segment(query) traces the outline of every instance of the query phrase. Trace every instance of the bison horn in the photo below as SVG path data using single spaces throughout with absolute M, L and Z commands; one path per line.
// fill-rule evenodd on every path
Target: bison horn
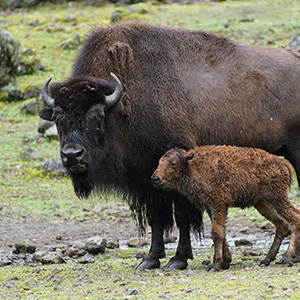
M 42 99 L 43 101 L 48 107 L 53 108 L 54 106 L 54 100 L 48 93 L 48 88 L 49 84 L 52 79 L 52 77 L 49 77 L 44 84 L 41 91 Z
M 123 92 L 123 88 L 121 83 L 117 76 L 113 73 L 111 72 L 110 74 L 113 79 L 114 79 L 116 86 L 115 90 L 111 95 L 105 96 L 105 100 L 107 107 L 111 107 L 117 104 L 120 100 L 122 96 Z

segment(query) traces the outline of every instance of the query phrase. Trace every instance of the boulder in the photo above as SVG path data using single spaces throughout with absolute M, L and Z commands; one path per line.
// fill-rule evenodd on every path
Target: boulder
M 37 167 L 36 166 L 36 170 L 40 171 L 44 174 L 49 174 L 49 175 L 57 177 L 61 176 L 65 176 L 67 175 L 67 171 L 66 170 L 63 166 L 61 160 L 62 159 L 51 159 L 44 162 Z
M 0 55 L 0 88 L 14 81 L 14 80 L 18 73 L 18 67 L 20 60 L 20 47 L 18 42 L 10 37 L 10 34 L 6 31 L 0 28 L 0 50 L 1 48 Z
M 296 33 L 292 38 L 288 45 L 289 47 L 293 48 L 300 49 L 300 33 Z

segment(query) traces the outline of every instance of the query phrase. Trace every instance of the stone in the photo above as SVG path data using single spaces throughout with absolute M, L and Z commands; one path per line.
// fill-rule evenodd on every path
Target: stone
M 0 88 L 1 88 L 14 81 L 14 80 L 18 74 L 18 66 L 20 62 L 20 47 L 19 42 L 11 38 L 9 32 L 6 31 L 0 28 L 0 50 L 1 48 L 0 55 Z
M 25 101 L 20 105 L 20 108 L 22 112 L 23 113 L 31 115 L 37 115 L 39 111 L 40 111 L 42 107 L 43 109 L 43 105 L 39 99 L 29 99 Z
M 241 239 L 239 240 L 235 240 L 234 244 L 236 245 L 234 246 L 249 246 L 253 245 L 253 242 L 247 239 Z
M 106 246 L 107 242 L 105 238 L 103 238 L 100 236 L 94 236 L 86 240 L 85 249 L 88 253 L 96 255 L 99 254 L 103 254 L 105 251 Z
M 35 253 L 36 249 L 36 247 L 32 245 L 26 244 L 15 244 L 15 249 L 13 251 L 14 254 L 21 254 L 19 253 L 31 254 Z
M 300 49 L 300 33 L 296 33 L 292 38 L 288 45 L 289 47 L 293 48 Z
M 61 160 L 62 159 L 51 159 L 44 162 L 37 167 L 35 168 L 39 171 L 42 171 L 43 173 L 52 175 L 53 176 L 65 176 L 67 175 L 67 171 L 66 170 L 63 166 Z
M 54 123 L 53 126 L 52 126 L 45 131 L 45 135 L 50 138 L 53 139 L 59 140 L 59 138 L 56 125 Z
M 44 156 L 39 152 L 31 148 L 26 148 L 21 151 L 21 158 L 25 160 L 42 160 Z
M 266 221 L 262 223 L 261 228 L 261 229 L 265 230 L 268 229 L 266 230 L 274 229 L 274 225 L 271 223 L 267 221 Z
M 127 245 L 130 247 L 140 247 L 144 246 L 149 245 L 149 241 L 146 239 L 136 238 L 132 238 L 127 241 Z
M 116 240 L 111 240 L 107 242 L 107 248 L 110 249 L 114 249 L 119 248 L 119 242 Z
M 45 131 L 54 125 L 54 122 L 45 120 L 41 120 L 38 125 L 37 131 L 40 133 L 45 133 Z
M 59 264 L 66 263 L 66 261 L 59 255 L 57 255 L 55 256 L 47 258 L 49 257 L 40 257 L 40 261 L 43 265 L 54 264 Z

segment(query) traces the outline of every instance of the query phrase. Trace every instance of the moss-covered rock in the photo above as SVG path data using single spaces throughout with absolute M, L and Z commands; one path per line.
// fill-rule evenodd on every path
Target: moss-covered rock
M 36 55 L 30 48 L 22 53 L 21 60 L 19 66 L 19 74 L 22 75 L 28 74 L 32 74 L 39 70 L 44 70 L 44 67 L 40 59 L 36 57 Z
M 6 85 L 14 80 L 18 73 L 18 67 L 20 59 L 20 47 L 18 42 L 10 37 L 10 35 L 7 31 L 0 29 L 0 88 Z
M 112 16 L 111 17 L 111 23 L 120 22 L 118 21 L 130 19 L 143 20 L 148 20 L 147 16 L 146 16 L 149 12 L 150 11 L 147 5 L 143 4 L 139 5 L 132 5 L 127 7 L 121 8 L 113 12 Z

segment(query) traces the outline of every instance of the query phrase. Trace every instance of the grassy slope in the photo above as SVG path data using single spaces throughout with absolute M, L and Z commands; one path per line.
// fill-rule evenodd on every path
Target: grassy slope
M 102 257 L 99 262 L 91 266 L 83 266 L 83 274 L 90 273 L 84 281 L 84 288 L 74 286 L 74 282 L 79 284 L 81 272 L 77 266 L 42 267 L 40 272 L 36 273 L 30 268 L 0 268 L 0 295 L 14 298 L 19 295 L 23 298 L 32 295 L 33 299 L 40 298 L 57 297 L 57 299 L 68 299 L 68 295 L 72 295 L 73 299 L 81 299 L 85 292 L 85 299 L 91 299 L 107 297 L 124 298 L 133 288 L 138 290 L 137 298 L 156 297 L 161 293 L 170 296 L 170 291 L 179 298 L 185 296 L 191 298 L 198 293 L 239 296 L 251 298 L 264 294 L 267 298 L 278 295 L 282 297 L 286 294 L 293 297 L 300 297 L 299 290 L 291 289 L 292 281 L 299 276 L 299 266 L 287 269 L 271 267 L 260 270 L 243 268 L 242 270 L 235 268 L 219 274 L 206 274 L 199 260 L 194 261 L 186 272 L 164 273 L 160 271 L 138 272 L 131 269 L 134 261 L 120 258 L 101 262 Z M 43 153 L 46 158 L 59 157 L 58 141 L 48 141 L 43 143 L 31 142 L 24 142 L 24 138 L 37 136 L 36 128 L 39 121 L 38 117 L 21 115 L 18 103 L 8 104 L 0 102 L 0 112 L 6 116 L 6 120 L 0 123 L 0 215 L 19 217 L 26 215 L 56 217 L 57 211 L 52 209 L 55 203 L 61 207 L 60 213 L 67 217 L 83 216 L 82 208 L 94 202 L 81 203 L 74 195 L 69 179 L 57 180 L 33 176 L 33 167 L 39 163 L 20 159 L 21 149 L 30 147 Z M 217 4 L 204 4 L 184 6 L 178 5 L 154 6 L 150 8 L 151 14 L 144 15 L 149 21 L 195 29 L 200 29 L 228 36 L 239 42 L 260 45 L 285 45 L 295 33 L 299 32 L 300 6 L 298 0 L 264 1 L 252 1 L 228 1 Z M 109 24 L 111 14 L 116 8 L 112 6 L 94 8 L 75 3 L 71 3 L 61 6 L 48 4 L 26 13 L 19 12 L 4 16 L 0 16 L 0 20 L 10 21 L 2 26 L 7 29 L 13 37 L 19 40 L 24 49 L 33 49 L 46 67 L 46 71 L 17 78 L 16 85 L 22 88 L 28 85 L 37 84 L 41 85 L 48 76 L 53 75 L 55 80 L 59 81 L 67 77 L 70 71 L 73 58 L 78 50 L 61 50 L 58 45 L 70 37 L 76 32 L 82 37 L 96 24 L 102 25 Z M 51 275 L 55 269 L 62 270 L 59 274 L 64 279 L 61 284 L 54 284 Z M 230 217 L 258 217 L 252 210 L 242 213 L 234 211 Z M 64 28 L 64 31 L 47 32 L 50 22 L 55 22 Z M 240 22 L 241 19 L 253 19 L 253 22 Z M 38 26 L 29 25 L 34 20 L 38 20 Z M 17 275 L 21 280 L 7 280 Z M 76 20 L 76 26 L 70 20 L 70 16 Z M 111 278 L 122 278 L 112 283 Z M 186 293 L 186 289 L 192 289 L 191 293 Z M 265 282 L 275 286 L 270 288 Z M 121 283 L 131 281 L 130 285 Z M 234 280 L 235 276 L 243 280 Z M 13 287 L 6 288 L 7 283 Z M 27 284 L 25 277 L 29 277 Z

